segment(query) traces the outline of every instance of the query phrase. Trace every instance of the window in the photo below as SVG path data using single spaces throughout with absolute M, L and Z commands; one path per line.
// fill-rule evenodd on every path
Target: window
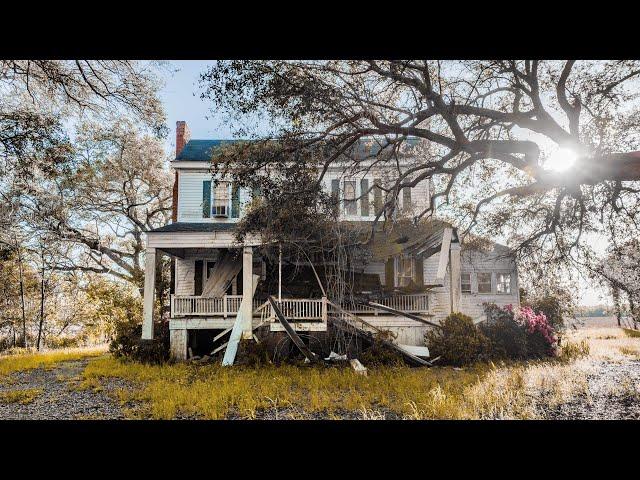
M 497 276 L 497 293 L 507 294 L 511 294 L 511 275 L 507 273 L 499 273 Z
M 491 273 L 477 273 L 478 289 L 478 293 L 492 293 L 491 278 Z
M 216 261 L 207 261 L 206 264 L 206 277 L 208 280 L 212 276 Z
M 344 193 L 345 215 L 357 215 L 356 191 L 356 181 L 344 181 Z
M 464 293 L 471 293 L 471 274 L 469 273 L 461 273 L 461 292 Z
M 361 197 L 360 201 L 361 207 L 361 216 L 369 216 L 369 181 L 366 179 L 361 179 L 360 183 L 361 187 Z
M 404 187 L 403 190 L 403 212 L 407 212 L 411 211 L 412 207 L 411 191 L 411 187 Z
M 402 287 L 409 286 L 414 276 L 414 259 L 411 257 L 402 255 L 398 259 L 398 286 Z
M 215 187 L 214 195 L 212 212 L 214 216 L 228 216 L 229 198 L 229 186 L 228 182 L 218 182 Z

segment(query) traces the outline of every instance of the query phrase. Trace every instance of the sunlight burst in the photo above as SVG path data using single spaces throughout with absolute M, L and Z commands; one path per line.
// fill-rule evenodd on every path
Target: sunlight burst
M 564 171 L 570 168 L 575 162 L 577 157 L 575 152 L 569 149 L 565 148 L 560 148 L 551 154 L 544 164 L 544 169 L 549 170 L 560 172 Z

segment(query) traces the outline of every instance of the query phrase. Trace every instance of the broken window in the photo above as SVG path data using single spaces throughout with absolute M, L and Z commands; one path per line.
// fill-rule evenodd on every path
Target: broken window
M 356 181 L 344 181 L 344 197 L 345 211 L 346 215 L 357 215 L 356 190 Z
M 491 273 L 482 272 L 477 274 L 478 287 L 478 293 L 492 293 L 491 277 Z
M 229 182 L 217 182 L 214 193 L 213 205 L 212 212 L 214 216 L 228 216 L 229 200 Z
M 461 292 L 464 293 L 471 293 L 471 274 L 469 273 L 463 273 L 465 272 L 461 273 Z
M 507 273 L 501 273 L 497 275 L 497 293 L 507 294 L 511 294 L 511 275 Z
M 403 287 L 410 285 L 412 280 L 413 280 L 415 271 L 414 266 L 414 259 L 411 257 L 402 255 L 398 259 L 398 286 Z

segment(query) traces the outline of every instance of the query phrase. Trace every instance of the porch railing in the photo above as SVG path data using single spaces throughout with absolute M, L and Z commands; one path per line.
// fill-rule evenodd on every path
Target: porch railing
M 242 299 L 242 295 L 226 295 L 220 298 L 195 296 L 171 295 L 171 317 L 192 316 L 236 316 L 239 310 Z M 253 305 L 254 309 L 258 307 L 262 302 L 254 298 Z
M 171 295 L 171 317 L 196 316 L 220 316 L 224 317 L 237 315 L 242 299 L 242 295 L 226 295 L 220 298 L 193 296 Z M 299 299 L 285 298 L 280 302 L 282 311 L 286 318 L 297 321 L 308 321 L 319 320 L 326 321 L 327 315 L 327 299 L 323 297 L 318 299 Z M 420 294 L 398 295 L 381 300 L 380 304 L 405 312 L 416 313 L 429 313 L 428 293 Z M 386 312 L 364 305 L 357 305 L 350 307 L 342 307 L 351 313 L 360 314 L 377 315 Z M 254 311 L 263 304 L 264 300 L 253 299 L 253 305 Z

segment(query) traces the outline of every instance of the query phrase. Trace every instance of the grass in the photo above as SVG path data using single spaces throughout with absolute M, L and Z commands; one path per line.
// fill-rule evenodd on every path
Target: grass
M 629 337 L 634 338 L 640 338 L 640 330 L 636 330 L 627 328 L 623 328 L 624 333 Z
M 15 372 L 28 370 L 38 368 L 50 368 L 59 362 L 77 360 L 104 354 L 106 351 L 106 347 L 93 347 L 91 348 L 78 348 L 54 350 L 39 352 L 28 350 L 19 350 L 0 356 L 0 382 L 5 382 L 8 375 Z
M 0 403 L 19 403 L 23 405 L 26 405 L 31 403 L 43 392 L 42 389 L 35 388 L 31 389 L 12 390 L 0 392 Z
M 131 413 L 138 418 L 172 419 L 181 416 L 210 419 L 222 419 L 230 416 L 251 419 L 267 412 L 274 418 L 338 418 L 346 412 L 351 412 L 359 418 L 375 419 L 390 416 L 412 419 L 536 418 L 539 414 L 536 404 L 530 400 L 535 393 L 544 392 L 545 404 L 561 401 L 577 390 L 584 390 L 586 383 L 582 376 L 571 373 L 569 356 L 584 354 L 584 344 L 569 351 L 564 359 L 523 364 L 478 364 L 461 370 L 447 367 L 412 369 L 405 367 L 388 367 L 370 368 L 367 377 L 355 374 L 350 368 L 333 368 L 288 366 L 252 368 L 225 368 L 218 365 L 197 366 L 186 364 L 154 366 L 122 361 L 107 356 L 92 360 L 85 369 L 80 388 L 95 388 L 104 378 L 115 377 L 126 380 L 134 388 L 117 390 L 117 396 L 123 404 L 133 402 L 142 406 Z

